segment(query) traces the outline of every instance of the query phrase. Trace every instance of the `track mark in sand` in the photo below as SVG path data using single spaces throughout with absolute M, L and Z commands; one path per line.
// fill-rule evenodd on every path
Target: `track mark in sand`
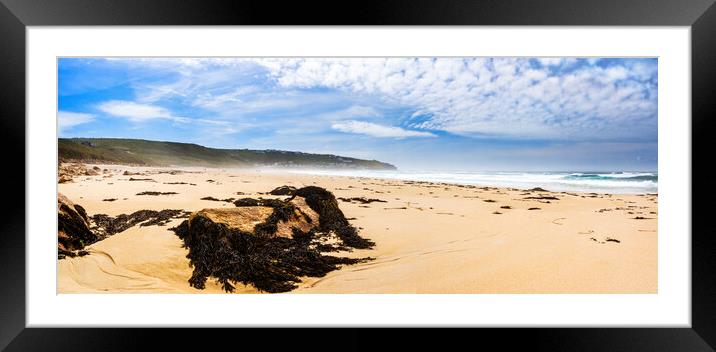
M 367 263 L 361 265 L 361 264 L 356 265 L 356 266 L 360 265 L 360 268 L 369 267 L 373 267 L 381 264 L 388 263 L 400 260 L 406 257 L 407 256 L 400 256 L 392 259 L 388 259 L 380 261 L 376 261 Z M 356 270 L 351 270 L 354 271 L 358 271 Z
M 329 278 L 326 278 L 324 277 L 304 287 L 311 288 L 312 288 L 316 286 L 320 283 Z
M 367 268 L 362 268 L 351 270 L 351 272 L 355 272 L 367 270 L 372 268 L 370 267 Z
M 93 262 L 93 267 L 100 272 L 111 277 L 126 279 L 130 282 L 129 286 L 122 288 L 126 290 L 140 290 L 153 287 L 156 283 L 151 280 L 161 280 L 127 268 L 117 264 L 115 260 L 110 254 L 103 251 L 96 250 L 88 248 L 89 255 L 85 257 Z M 73 280 L 82 287 L 106 291 L 110 290 L 105 288 L 100 288 L 85 284 L 80 274 Z M 72 268 L 70 273 L 79 273 L 77 261 L 70 261 Z
M 97 268 L 102 272 L 110 276 L 124 278 L 130 280 L 134 280 L 141 281 L 142 279 L 138 277 L 134 276 L 123 275 L 121 274 L 111 272 L 107 270 L 99 263 L 97 263 Z M 131 270 L 122 267 L 123 269 L 131 271 Z M 140 273 L 136 273 L 140 275 L 142 274 Z
M 322 283 L 328 280 L 333 280 L 339 278 L 345 281 L 359 281 L 368 280 L 365 278 L 359 278 L 347 279 L 343 276 L 352 272 L 358 272 L 381 267 L 386 264 L 409 258 L 414 258 L 429 254 L 438 253 L 445 254 L 473 250 L 476 248 L 458 248 L 450 247 L 424 252 L 416 251 L 397 256 L 392 258 L 357 264 L 350 269 L 345 267 L 332 273 L 332 276 L 321 278 L 314 282 L 303 286 L 303 288 L 313 288 Z M 438 245 L 433 247 L 438 247 L 459 242 L 469 242 L 482 237 L 478 236 L 474 236 L 469 238 L 461 240 L 455 240 Z
M 564 225 L 564 224 L 557 221 L 561 220 L 565 220 L 567 218 L 565 218 L 561 217 L 563 218 L 558 218 L 551 221 L 553 224 L 560 225 Z
M 451 253 L 467 251 L 473 248 L 452 249 L 448 248 L 449 249 L 443 249 L 431 251 L 420 253 L 421 256 L 435 253 Z
M 114 265 L 118 265 L 112 256 L 108 253 L 104 251 L 93 249 L 91 248 L 87 250 L 90 255 L 95 254 L 101 256 L 103 256 L 110 260 Z

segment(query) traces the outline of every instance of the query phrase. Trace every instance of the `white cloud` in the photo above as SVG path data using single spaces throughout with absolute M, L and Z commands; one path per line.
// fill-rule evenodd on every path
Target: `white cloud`
M 133 122 L 138 123 L 158 119 L 163 119 L 172 121 L 182 125 L 194 127 L 202 127 L 202 131 L 217 136 L 235 133 L 247 127 L 246 124 L 233 123 L 228 121 L 202 118 L 191 118 L 174 115 L 169 109 L 149 104 L 144 104 L 128 101 L 113 100 L 102 103 L 97 106 L 99 110 L 115 117 L 125 118 Z
M 143 104 L 127 101 L 112 100 L 99 104 L 98 109 L 103 112 L 113 116 L 126 118 L 134 122 L 138 122 L 155 119 L 177 119 L 171 113 L 170 111 L 164 108 L 147 104 Z
M 305 88 L 330 88 L 354 97 L 368 97 L 382 105 L 397 106 L 413 110 L 420 119 L 408 126 L 417 129 L 441 130 L 464 135 L 483 135 L 525 138 L 582 139 L 656 138 L 657 85 L 652 81 L 656 74 L 656 61 L 630 60 L 607 60 L 566 58 L 436 58 L 277 58 L 255 59 L 248 58 L 198 59 L 144 59 L 127 61 L 178 73 L 180 78 L 176 81 L 135 87 L 138 101 L 150 104 L 169 97 L 182 99 L 187 104 L 205 109 L 219 116 L 234 117 L 252 113 L 271 113 L 282 109 L 294 114 L 326 103 L 319 94 L 306 93 Z M 365 114 L 353 111 L 336 112 L 332 119 L 326 114 L 316 117 L 328 121 L 351 119 L 391 119 L 368 110 L 370 104 L 361 101 Z M 247 76 L 266 74 L 277 86 L 248 87 Z M 161 111 L 151 111 L 150 115 L 161 115 Z M 385 120 L 386 125 L 397 123 Z
M 81 113 L 65 111 L 58 111 L 57 115 L 59 132 L 62 133 L 67 129 L 78 125 L 94 121 L 96 116 L 86 113 Z
M 656 86 L 648 81 L 655 76 L 655 64 L 615 65 L 605 68 L 597 65 L 596 60 L 579 60 L 572 58 L 547 58 L 538 60 L 543 66 L 533 65 L 529 59 L 513 58 L 490 59 L 486 58 L 467 59 L 453 58 L 397 58 L 329 59 L 260 59 L 256 61 L 266 67 L 279 85 L 288 88 L 328 87 L 359 94 L 378 96 L 386 102 L 410 107 L 431 118 L 410 127 L 448 131 L 461 134 L 509 136 L 527 138 L 605 139 L 639 137 L 656 132 Z
M 561 64 L 563 59 L 561 58 L 539 58 L 538 61 L 544 66 L 556 66 Z
M 371 118 L 377 118 L 383 116 L 378 110 L 374 108 L 369 106 L 357 105 L 353 105 L 345 109 L 324 113 L 315 117 L 318 119 L 325 119 L 333 121 L 339 120 L 354 119 L 358 118 L 362 119 Z
M 374 137 L 385 138 L 395 138 L 418 137 L 437 137 L 433 134 L 428 132 L 420 131 L 408 130 L 398 127 L 390 126 L 386 126 L 368 122 L 351 120 L 332 124 L 332 128 L 342 132 L 358 134 L 362 134 Z

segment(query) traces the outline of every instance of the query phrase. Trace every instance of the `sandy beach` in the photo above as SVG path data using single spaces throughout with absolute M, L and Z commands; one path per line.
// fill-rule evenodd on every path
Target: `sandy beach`
M 248 197 L 283 198 L 263 194 L 282 185 L 300 187 L 313 185 L 325 188 L 340 198 L 366 197 L 386 201 L 367 203 L 340 200 L 338 204 L 352 224 L 360 229 L 360 235 L 375 242 L 375 247 L 341 254 L 347 257 L 373 257 L 371 261 L 345 266 L 322 277 L 304 277 L 293 293 L 657 293 L 657 229 L 658 195 L 627 195 L 537 191 L 528 192 L 516 189 L 366 178 L 310 175 L 285 172 L 192 168 L 177 169 L 110 165 L 95 165 L 108 171 L 95 176 L 75 176 L 73 181 L 59 184 L 59 192 L 86 209 L 88 214 L 129 214 L 138 210 L 182 209 L 192 212 L 207 208 L 234 208 L 234 204 L 220 199 Z M 187 281 L 192 274 L 182 241 L 169 229 L 183 220 L 174 219 L 164 226 L 135 226 L 86 247 L 89 255 L 58 260 L 58 293 L 223 293 L 223 289 L 210 278 L 204 290 L 191 287 Z M 236 293 L 258 293 L 254 287 L 238 285 Z M 161 195 L 136 195 L 145 191 L 177 193 Z M 125 171 L 141 174 L 137 176 L 124 175 Z M 220 200 L 201 200 L 205 197 L 213 197 Z

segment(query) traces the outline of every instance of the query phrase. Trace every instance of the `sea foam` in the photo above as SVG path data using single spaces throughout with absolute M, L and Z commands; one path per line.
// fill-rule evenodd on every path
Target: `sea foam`
M 658 193 L 658 174 L 654 172 L 473 172 L 451 171 L 408 171 L 394 170 L 388 171 L 366 170 L 292 170 L 291 172 L 307 174 L 345 176 L 433 182 L 498 187 L 507 187 L 525 189 L 540 187 L 552 191 L 585 192 L 624 194 Z

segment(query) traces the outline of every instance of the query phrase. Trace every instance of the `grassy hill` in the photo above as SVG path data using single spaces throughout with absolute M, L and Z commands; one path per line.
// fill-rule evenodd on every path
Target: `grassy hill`
M 315 154 L 274 150 L 224 149 L 207 148 L 196 144 L 128 139 L 94 138 L 59 138 L 58 143 L 59 161 L 102 162 L 124 164 L 135 164 L 153 166 L 195 166 L 246 167 L 265 166 L 375 169 L 383 169 L 387 170 L 396 169 L 393 165 L 373 160 L 365 160 L 326 154 Z

